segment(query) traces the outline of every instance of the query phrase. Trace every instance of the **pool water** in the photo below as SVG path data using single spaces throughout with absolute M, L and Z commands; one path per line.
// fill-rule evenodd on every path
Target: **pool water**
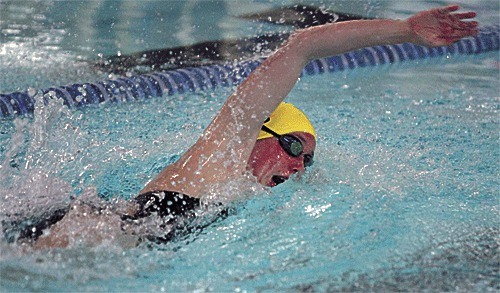
M 226 194 L 234 200 L 235 213 L 180 241 L 152 247 L 122 248 L 112 241 L 93 248 L 75 245 L 69 248 L 26 253 L 20 247 L 1 241 L 0 282 L 3 291 L 236 291 L 497 291 L 500 287 L 498 174 L 499 170 L 499 55 L 495 52 L 483 55 L 368 69 L 356 69 L 351 72 L 303 77 L 287 99 L 309 114 L 319 134 L 314 166 L 300 177 L 270 190 L 253 187 L 251 194 L 233 189 Z M 75 196 L 105 196 L 110 200 L 131 198 L 167 164 L 176 160 L 205 128 L 231 92 L 232 88 L 220 88 L 214 91 L 176 95 L 127 104 L 105 104 L 76 111 L 67 109 L 56 101 L 37 107 L 34 117 L 0 122 L 0 187 L 2 220 L 9 214 L 39 213 L 65 205 Z M 93 71 L 85 62 L 101 54 L 127 53 L 152 48 L 183 45 L 202 40 L 243 36 L 273 30 L 273 26 L 247 22 L 231 17 L 215 22 L 212 18 L 277 6 L 275 2 L 257 1 L 243 4 L 231 1 L 148 2 L 139 6 L 132 1 L 50 2 L 33 2 L 34 8 L 22 2 L 0 2 L 2 17 L 2 41 L 1 92 L 102 79 L 108 77 Z M 411 9 L 397 1 L 340 1 L 338 9 L 379 17 L 405 17 L 418 10 L 435 6 L 427 1 L 418 2 Z M 467 1 L 466 8 L 478 10 L 480 22 L 496 24 L 499 7 L 496 1 Z M 175 33 L 158 40 L 169 26 L 176 28 Z M 143 17 L 153 11 L 169 17 Z M 324 1 L 319 4 L 332 9 L 336 4 Z M 204 25 L 210 33 L 197 32 Z M 5 19 L 20 25 L 14 28 Z

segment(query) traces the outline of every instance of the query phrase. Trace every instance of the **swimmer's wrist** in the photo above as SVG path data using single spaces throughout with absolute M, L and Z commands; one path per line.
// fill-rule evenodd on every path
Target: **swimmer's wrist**
M 403 21 L 406 27 L 405 29 L 407 34 L 407 40 L 404 42 L 408 42 L 412 43 L 417 44 L 419 43 L 419 38 L 417 33 L 414 27 L 412 26 L 410 18 L 408 19 Z
M 404 20 L 390 20 L 392 23 L 387 27 L 390 27 L 392 31 L 387 33 L 389 34 L 387 37 L 386 41 L 388 44 L 392 44 L 410 42 L 414 39 L 414 33 L 408 21 Z

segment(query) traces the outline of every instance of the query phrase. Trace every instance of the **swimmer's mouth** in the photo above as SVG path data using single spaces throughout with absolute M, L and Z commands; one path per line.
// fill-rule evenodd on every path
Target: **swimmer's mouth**
M 277 185 L 278 185 L 286 181 L 288 178 L 282 176 L 278 176 L 276 175 L 272 177 L 272 181 Z

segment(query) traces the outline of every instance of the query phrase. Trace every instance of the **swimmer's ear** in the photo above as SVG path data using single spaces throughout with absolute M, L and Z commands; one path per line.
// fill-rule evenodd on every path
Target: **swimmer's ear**
M 338 22 L 363 19 L 370 19 L 366 17 L 354 14 L 330 11 L 321 9 L 316 7 L 298 4 L 291 6 L 268 10 L 256 13 L 238 16 L 241 18 L 255 21 L 266 22 L 281 25 L 291 25 L 297 28 L 304 28 L 321 25 L 328 23 Z

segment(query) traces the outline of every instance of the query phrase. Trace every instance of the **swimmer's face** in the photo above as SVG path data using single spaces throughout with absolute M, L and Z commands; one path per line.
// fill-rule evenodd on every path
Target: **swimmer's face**
M 248 168 L 261 184 L 272 187 L 277 185 L 287 180 L 292 175 L 296 173 L 303 172 L 305 169 L 304 161 L 312 158 L 316 146 L 316 142 L 314 138 L 311 134 L 303 132 L 294 132 L 290 133 L 301 141 L 303 148 L 302 154 L 297 157 L 293 157 L 282 148 L 277 138 L 273 137 L 257 140 L 248 163 Z

